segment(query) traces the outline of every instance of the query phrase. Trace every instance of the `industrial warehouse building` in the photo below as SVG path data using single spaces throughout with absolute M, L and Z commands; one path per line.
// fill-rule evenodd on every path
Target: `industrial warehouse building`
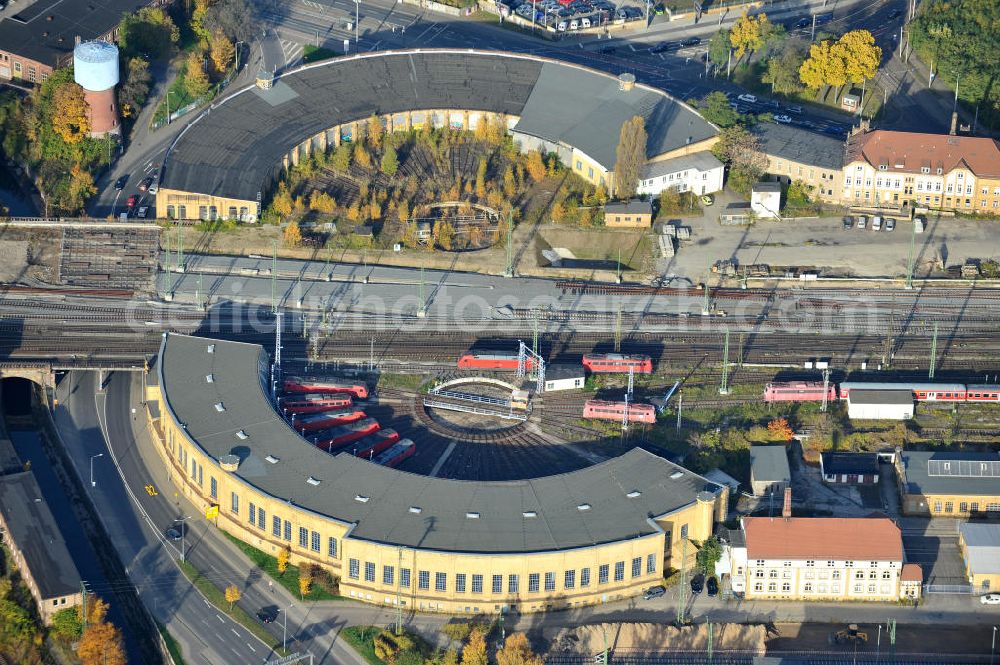
M 21 578 L 36 601 L 40 615 L 45 623 L 50 623 L 54 614 L 60 610 L 76 606 L 82 602 L 81 578 L 55 519 L 32 472 L 22 471 L 0 476 L 0 533 L 11 555 L 13 565 L 19 570 Z
M 959 545 L 963 560 L 968 581 L 973 587 L 974 591 L 984 593 L 1000 589 L 1000 525 L 996 524 L 963 522 L 959 524 Z
M 301 438 L 277 413 L 267 391 L 269 360 L 262 346 L 167 333 L 147 385 L 147 418 L 158 452 L 182 494 L 201 510 L 219 506 L 217 527 L 270 554 L 289 547 L 293 562 L 318 564 L 339 577 L 342 595 L 380 605 L 401 605 L 414 610 L 472 613 L 493 612 L 505 607 L 524 612 L 588 605 L 636 595 L 650 585 L 660 582 L 667 567 L 679 568 L 684 552 L 693 561 L 695 547 L 684 547 L 685 540 L 701 541 L 712 534 L 715 523 L 726 518 L 727 489 L 638 447 L 616 458 L 569 474 L 506 482 L 470 482 L 428 477 L 380 466 L 347 454 L 332 456 Z
M 904 514 L 929 515 L 933 517 L 966 518 L 977 515 L 1000 516 L 1000 456 L 996 452 L 904 451 L 897 457 L 896 463 Z
M 614 191 L 615 152 L 622 124 L 636 115 L 644 117 L 648 134 L 647 161 L 651 164 L 702 155 L 698 163 L 676 162 L 679 171 L 692 172 L 707 162 L 719 131 L 688 106 L 657 89 L 583 67 L 529 55 L 468 50 L 425 50 L 374 52 L 316 63 L 282 75 L 269 90 L 249 86 L 216 104 L 188 126 L 166 155 L 156 205 L 157 218 L 193 219 L 230 218 L 254 222 L 271 187 L 286 168 L 313 152 L 362 137 L 371 115 L 376 113 L 389 131 L 404 131 L 425 126 L 473 131 L 486 118 L 507 128 L 522 150 L 540 149 L 557 153 L 562 162 L 587 181 Z M 701 194 L 721 188 L 721 178 L 711 182 L 707 178 L 687 185 Z
M 912 390 L 852 389 L 847 397 L 848 407 L 848 415 L 850 419 L 864 419 L 877 420 L 882 419 L 903 420 L 912 419 L 914 412 L 914 402 Z
M 879 458 L 878 453 L 822 452 L 820 460 L 821 476 L 825 482 L 835 484 L 851 484 L 868 485 L 877 484 L 879 480 Z
M 761 445 L 750 447 L 751 469 L 750 474 L 751 490 L 754 496 L 777 495 L 782 493 L 789 485 L 791 480 L 786 447 L 782 445 Z

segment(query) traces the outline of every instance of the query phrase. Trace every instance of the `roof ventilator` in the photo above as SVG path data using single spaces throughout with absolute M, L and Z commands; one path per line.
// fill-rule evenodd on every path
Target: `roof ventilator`
M 316 486 L 317 486 L 322 482 L 319 480 L 312 476 L 309 476 L 306 482 L 311 485 Z
M 248 434 L 243 430 L 239 430 L 236 434 L 236 437 L 241 440 L 245 440 L 249 438 Z
M 271 464 L 275 464 L 279 462 L 280 460 L 281 459 L 274 456 L 270 454 L 265 457 L 265 460 Z
M 356 502 L 357 501 L 361 503 L 367 503 L 370 499 L 370 497 L 361 495 L 357 495 L 354 497 Z
M 215 349 L 215 344 L 211 344 L 207 346 L 207 352 L 210 353 L 214 353 Z

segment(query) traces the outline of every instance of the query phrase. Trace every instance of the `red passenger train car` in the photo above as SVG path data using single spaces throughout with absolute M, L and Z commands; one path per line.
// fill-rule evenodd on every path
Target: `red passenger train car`
M 306 393 L 280 398 L 279 407 L 283 410 L 296 415 L 315 413 L 351 407 L 353 399 L 349 394 L 318 394 Z
M 486 369 L 517 370 L 518 364 L 518 354 L 505 353 L 501 352 L 466 352 L 458 359 L 457 367 L 461 369 Z M 529 357 L 525 362 L 526 369 L 531 369 L 533 366 L 533 359 Z
M 296 429 L 301 432 L 312 432 L 335 426 L 358 421 L 366 417 L 365 411 L 355 408 L 340 410 L 309 414 L 294 419 L 293 424 Z
M 823 382 L 811 381 L 788 381 L 784 382 L 773 382 L 766 385 L 764 393 L 764 401 L 768 403 L 779 402 L 795 402 L 822 401 L 824 392 Z M 837 389 L 835 384 L 828 384 L 826 392 L 828 401 L 837 399 Z
M 351 451 L 354 456 L 360 457 L 371 460 L 378 454 L 400 440 L 400 435 L 394 429 L 386 428 L 364 437 L 352 443 L 350 447 Z
M 1000 402 L 1000 385 L 970 384 L 966 386 L 966 401 L 971 402 L 977 402 L 996 403 Z
M 618 421 L 622 421 L 627 405 L 628 411 L 628 421 L 632 422 L 655 423 L 656 419 L 656 410 L 651 404 L 616 402 L 597 400 L 586 400 L 582 415 L 587 418 Z
M 370 395 L 367 387 L 364 383 L 342 382 L 332 381 L 311 377 L 285 377 L 283 384 L 283 391 L 287 393 L 347 393 L 358 399 L 365 399 Z
M 650 355 L 597 354 L 584 354 L 582 364 L 587 370 L 593 373 L 626 373 L 631 369 L 636 373 L 652 373 L 653 369 Z
M 380 424 L 373 418 L 366 418 L 354 422 L 311 433 L 307 436 L 320 448 L 329 449 L 335 448 L 361 439 L 380 430 Z
M 392 446 L 375 457 L 372 461 L 377 464 L 390 467 L 394 467 L 415 453 L 415 443 L 409 439 L 403 439 Z

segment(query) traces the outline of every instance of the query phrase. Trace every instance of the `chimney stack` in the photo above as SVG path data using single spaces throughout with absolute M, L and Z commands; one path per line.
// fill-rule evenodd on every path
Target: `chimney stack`
M 957 134 L 957 128 L 958 116 L 956 111 L 951 114 L 951 120 L 949 134 L 953 136 Z
M 786 487 L 784 490 L 784 495 L 782 513 L 782 517 L 787 520 L 791 517 L 792 509 L 792 491 L 790 487 Z

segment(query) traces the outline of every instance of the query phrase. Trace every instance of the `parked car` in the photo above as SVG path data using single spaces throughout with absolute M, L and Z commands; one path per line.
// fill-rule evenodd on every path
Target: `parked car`
M 1000 593 L 989 593 L 980 597 L 981 604 L 986 605 L 1000 605 Z
M 123 190 L 128 180 L 129 175 L 124 175 L 116 180 L 115 185 L 115 190 L 119 191 Z
M 141 206 L 138 210 L 136 216 L 141 219 L 142 219 L 146 218 L 148 210 L 148 206 Z
M 599 49 L 598 52 L 604 54 L 613 54 L 617 52 L 617 46 L 604 46 Z
M 862 230 L 866 228 L 867 224 L 867 220 L 866 216 L 862 215 L 857 218 L 856 228 Z
M 692 593 L 697 594 L 701 593 L 704 588 L 705 580 L 705 576 L 701 573 L 697 573 L 691 580 L 690 584 Z
M 896 224 L 895 219 L 887 218 L 885 227 L 887 232 L 891 232 L 895 230 Z
M 682 42 L 685 47 L 695 46 L 700 44 L 701 42 L 700 38 L 696 37 L 689 37 L 685 39 Z
M 738 100 L 748 103 L 757 103 L 758 99 L 756 96 L 748 93 L 738 95 Z
M 152 177 L 145 178 L 139 183 L 138 188 L 140 192 L 146 192 L 153 181 Z
M 801 106 L 797 106 L 793 105 L 786 108 L 786 112 L 791 113 L 798 115 L 802 114 L 803 110 Z
M 663 596 L 666 592 L 665 587 L 661 585 L 657 585 L 646 589 L 643 595 L 643 600 L 650 600 L 659 597 Z
M 718 579 L 714 576 L 710 576 L 707 581 L 707 595 L 710 597 L 714 597 L 718 595 L 719 589 Z
M 880 231 L 882 227 L 882 221 L 883 221 L 881 216 L 877 215 L 873 217 L 872 224 L 872 231 Z
M 260 608 L 256 614 L 258 620 L 265 624 L 273 623 L 277 619 L 278 609 L 276 606 L 268 606 Z
M 782 114 L 773 116 L 773 118 L 776 123 L 785 124 L 789 124 L 792 120 L 790 116 Z
M 849 216 L 844 216 L 842 220 L 843 224 L 843 228 L 846 230 L 850 230 L 853 226 L 853 219 Z
M 128 208 L 134 208 L 137 202 L 137 198 L 135 195 L 131 195 L 127 200 L 127 204 L 126 204 Z
M 796 22 L 795 25 L 796 28 L 800 29 L 808 27 L 812 24 L 812 20 L 807 17 L 803 17 Z
M 816 17 L 815 24 L 818 26 L 830 22 L 833 18 L 833 13 L 827 13 L 825 14 L 817 15 Z
M 170 540 L 174 541 L 178 541 L 182 539 L 182 529 L 183 527 L 179 525 L 175 525 L 165 530 L 164 535 Z
M 701 196 L 701 203 L 705 206 L 710 206 L 714 204 L 714 197 L 710 194 L 705 194 Z

